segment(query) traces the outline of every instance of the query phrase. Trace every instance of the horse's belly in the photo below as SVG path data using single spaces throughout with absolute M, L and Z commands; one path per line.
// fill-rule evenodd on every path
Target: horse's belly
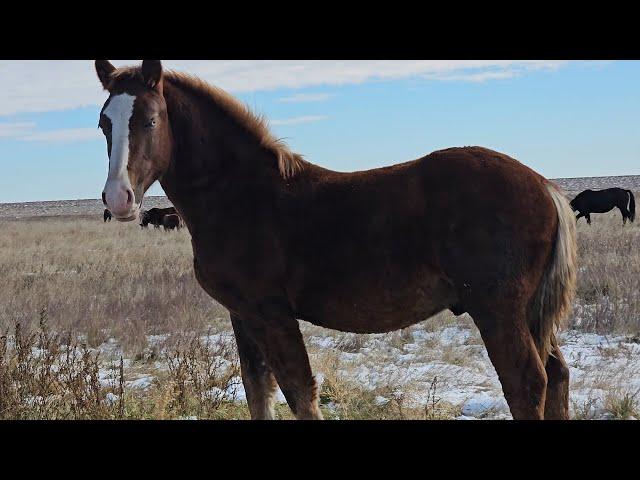
M 606 213 L 612 210 L 616 207 L 599 207 L 601 208 L 596 207 L 591 209 L 590 213 Z
M 357 333 L 382 333 L 404 328 L 422 321 L 451 306 L 455 301 L 455 291 L 445 282 L 435 279 L 433 281 L 397 289 L 392 288 L 381 290 L 372 289 L 363 291 L 355 291 L 344 290 L 340 292 L 335 291 L 324 295 L 312 294 L 302 300 L 298 313 L 298 318 L 326 328 Z
M 321 317 L 314 317 L 312 314 L 308 315 L 302 315 L 300 319 L 322 327 L 340 331 L 358 333 L 383 333 L 393 331 L 410 326 L 425 320 L 430 317 L 445 309 L 445 306 L 433 304 L 430 309 L 419 309 L 400 311 L 391 313 L 382 311 L 375 312 L 358 310 L 357 307 L 350 309 L 346 308 L 333 312 L 327 312 L 328 314 Z

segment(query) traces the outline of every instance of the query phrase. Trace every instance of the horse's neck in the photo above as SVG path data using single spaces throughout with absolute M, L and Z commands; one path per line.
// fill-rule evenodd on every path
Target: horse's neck
M 223 190 L 229 192 L 229 185 L 236 185 L 238 193 L 252 183 L 252 178 L 265 177 L 273 177 L 273 173 L 268 170 L 275 161 L 266 157 L 270 154 L 259 146 L 259 141 L 249 132 L 237 125 L 231 117 L 211 101 L 202 101 L 188 92 L 179 91 L 174 85 L 164 91 L 171 126 L 174 145 L 171 164 L 160 182 L 170 200 L 186 217 L 187 225 L 197 220 L 193 217 L 204 214 L 205 210 L 199 207 L 198 203 L 206 203 L 209 210 L 217 208 L 216 195 Z

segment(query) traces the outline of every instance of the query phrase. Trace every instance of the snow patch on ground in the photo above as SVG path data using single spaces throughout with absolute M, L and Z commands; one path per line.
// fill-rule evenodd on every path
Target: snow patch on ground
M 362 388 L 372 390 L 383 388 L 403 396 L 409 406 L 423 406 L 434 400 L 447 403 L 459 410 L 458 419 L 510 419 L 511 415 L 496 374 L 477 331 L 471 324 L 447 326 L 437 329 L 428 329 L 421 325 L 412 327 L 402 333 L 359 335 L 332 332 L 318 335 L 316 326 L 304 331 L 311 359 L 321 360 L 323 355 L 331 354 L 338 359 L 338 374 L 347 381 L 354 382 Z M 558 335 L 560 347 L 569 366 L 571 375 L 570 406 L 573 415 L 582 418 L 608 418 L 606 407 L 607 397 L 614 392 L 640 393 L 640 343 L 634 338 L 626 336 L 606 336 L 570 330 Z M 126 373 L 137 363 L 125 358 L 125 384 L 126 388 L 149 389 L 159 371 L 166 370 L 166 364 L 160 359 L 146 363 L 146 372 Z M 200 338 L 210 345 L 225 345 L 235 349 L 235 341 L 231 331 L 207 335 Z M 226 396 L 236 401 L 246 402 L 246 395 L 240 377 L 235 377 L 232 382 L 234 386 Z M 114 385 L 116 371 L 113 360 L 100 371 L 100 381 L 105 385 Z M 108 340 L 99 350 L 108 358 L 119 358 L 120 350 L 116 343 Z M 319 385 L 323 384 L 328 369 L 334 367 L 319 361 L 314 372 Z M 160 346 L 167 339 L 166 335 L 149 336 L 149 345 Z M 377 395 L 375 402 L 381 405 L 391 400 L 385 396 Z M 281 403 L 287 402 L 279 388 L 275 400 Z M 220 357 L 223 367 L 229 361 Z M 214 397 L 222 392 L 207 392 Z

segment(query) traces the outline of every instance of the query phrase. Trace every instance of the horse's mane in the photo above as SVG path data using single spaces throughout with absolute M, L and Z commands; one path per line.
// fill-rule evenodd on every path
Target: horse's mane
M 280 173 L 283 178 L 290 178 L 303 169 L 305 162 L 300 154 L 292 152 L 284 141 L 273 136 L 269 130 L 268 121 L 264 116 L 256 114 L 247 106 L 222 89 L 206 82 L 195 76 L 166 69 L 163 74 L 163 80 L 179 88 L 193 92 L 214 102 L 239 125 L 258 139 L 261 145 L 276 156 Z M 111 76 L 111 83 L 126 80 L 137 80 L 142 81 L 141 67 L 123 67 L 114 71 Z

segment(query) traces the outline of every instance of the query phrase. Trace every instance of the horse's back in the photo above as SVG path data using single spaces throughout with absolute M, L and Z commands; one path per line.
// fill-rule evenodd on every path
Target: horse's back
M 580 193 L 573 199 L 571 203 L 574 208 L 584 213 L 606 213 L 617 207 L 626 207 L 629 198 L 629 194 L 627 190 L 617 187 L 598 190 L 593 190 L 589 189 Z
M 335 229 L 334 234 L 343 235 L 348 241 L 353 229 L 361 229 L 363 233 L 388 234 L 395 242 L 400 231 L 419 233 L 424 238 L 425 229 L 439 237 L 459 219 L 469 225 L 486 225 L 496 222 L 496 226 L 518 223 L 518 217 L 523 217 L 521 224 L 535 222 L 534 216 L 541 210 L 550 213 L 552 205 L 546 190 L 547 180 L 526 166 L 506 155 L 482 147 L 463 147 L 437 151 L 413 161 L 363 172 L 323 174 L 301 188 L 297 195 L 286 197 L 295 215 L 288 216 L 296 222 L 295 231 L 302 235 L 305 230 Z M 508 223 L 501 217 L 512 213 Z

